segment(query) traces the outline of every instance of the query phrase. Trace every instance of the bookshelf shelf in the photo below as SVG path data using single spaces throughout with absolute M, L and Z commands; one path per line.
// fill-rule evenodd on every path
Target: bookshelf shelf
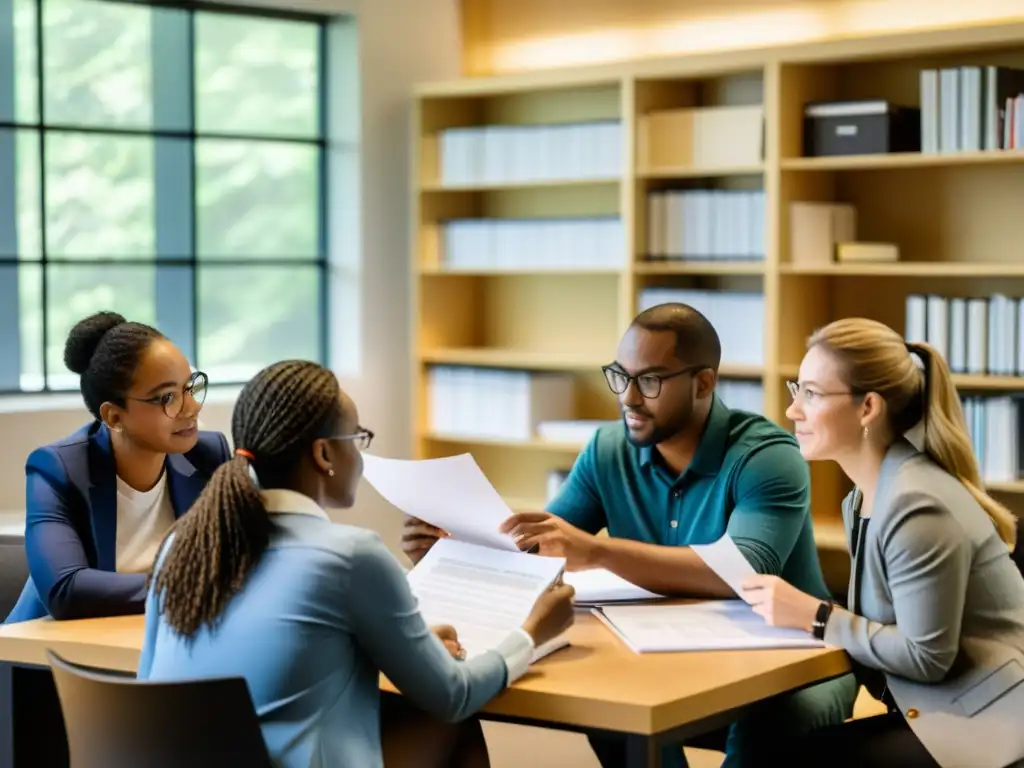
M 718 177 L 751 176 L 761 175 L 764 171 L 764 165 L 753 165 L 710 167 L 677 167 L 651 168 L 637 169 L 636 176 L 640 179 L 663 179 L 674 180 L 697 179 L 709 179 Z
M 619 178 L 586 178 L 580 179 L 531 180 L 500 182 L 481 184 L 444 184 L 433 182 L 426 182 L 421 184 L 419 189 L 421 193 L 434 195 L 441 194 L 497 192 L 507 190 L 559 189 L 566 188 L 595 187 L 618 187 L 621 182 Z
M 614 356 L 614 348 L 606 355 L 580 353 L 478 348 L 440 348 L 423 350 L 419 358 L 425 363 L 529 370 L 534 371 L 567 371 L 592 369 L 596 370 L 611 361 Z
M 1024 148 L 804 157 L 804 107 L 808 102 L 870 100 L 921 108 L 922 84 L 933 70 L 998 67 L 1024 69 L 1020 22 L 913 35 L 885 36 L 753 50 L 423 85 L 414 98 L 411 256 L 415 455 L 423 459 L 469 450 L 500 493 L 516 507 L 540 509 L 552 493 L 551 477 L 568 471 L 584 439 L 549 442 L 538 437 L 545 419 L 578 423 L 619 418 L 618 406 L 599 369 L 614 358 L 621 334 L 638 311 L 660 301 L 686 300 L 709 316 L 722 338 L 724 358 L 746 362 L 721 365 L 719 393 L 733 406 L 759 411 L 789 429 L 787 380 L 797 378 L 807 336 L 836 318 L 863 315 L 911 335 L 911 307 L 934 299 L 936 318 L 979 302 L 1013 308 L 1003 319 L 1019 318 L 1014 344 L 993 342 L 999 357 L 953 369 L 990 371 L 989 375 L 956 374 L 985 476 L 1013 477 L 980 435 L 984 423 L 1013 421 L 1016 396 L 1024 396 L 1024 376 L 994 374 L 1024 371 L 1024 222 L 1019 202 L 1024 194 Z M 801 258 L 791 216 L 793 203 L 843 204 L 856 210 L 856 241 L 896 244 L 899 261 L 808 264 Z M 833 463 L 811 465 L 814 529 L 830 584 L 845 588 L 849 563 L 838 511 L 849 484 Z M 473 409 L 515 410 L 495 405 L 495 375 L 541 392 L 542 386 L 571 387 L 564 417 L 531 415 L 532 423 L 504 436 Z M 450 397 L 454 410 L 473 410 L 469 422 L 445 431 L 435 415 L 438 379 L 461 372 L 486 382 L 470 397 Z M 1024 509 L 1024 478 L 988 484 L 1020 514 Z M 583 221 L 583 229 L 566 236 L 560 223 Z M 476 430 L 496 437 L 453 437 Z M 521 232 L 539 222 L 554 229 Z
M 634 264 L 634 272 L 639 275 L 764 275 L 766 267 L 764 261 L 688 261 L 652 260 L 650 261 L 639 261 Z
M 437 265 L 419 267 L 420 276 L 456 277 L 460 276 L 483 277 L 520 276 L 533 277 L 556 276 L 598 276 L 619 278 L 622 274 L 622 270 L 613 268 L 603 268 L 541 267 L 537 268 L 465 267 L 448 267 Z
M 783 158 L 780 163 L 782 171 L 844 171 L 901 169 L 951 167 L 971 165 L 1004 164 L 1010 165 L 1024 162 L 1024 151 L 1016 150 L 991 150 L 987 151 L 969 151 L 945 153 L 898 153 L 850 156 L 806 157 Z
M 845 276 L 904 277 L 939 278 L 1024 277 L 1024 263 L 1011 263 L 913 262 L 906 261 L 893 263 L 855 263 L 843 264 L 837 263 L 821 265 L 779 264 L 780 273 L 786 275 L 816 275 L 841 277 Z
M 1024 480 L 1015 480 L 1017 481 L 999 482 L 991 482 L 986 484 L 986 490 L 998 493 L 1020 494 L 1024 494 Z

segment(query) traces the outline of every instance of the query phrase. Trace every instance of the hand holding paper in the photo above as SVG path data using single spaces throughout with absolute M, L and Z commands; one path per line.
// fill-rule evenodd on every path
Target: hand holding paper
M 778 577 L 766 575 L 756 575 L 744 581 L 744 599 L 751 604 L 753 611 L 762 617 L 768 625 L 777 627 L 799 629 L 810 632 L 821 600 L 805 593 Z
M 692 545 L 691 549 L 742 599 L 746 600 L 743 585 L 746 580 L 758 575 L 728 534 L 724 534 L 719 540 L 707 545 Z
M 469 454 L 415 461 L 385 458 L 364 453 L 364 476 L 387 501 L 405 513 L 446 531 L 453 539 L 507 551 L 519 551 L 512 538 L 499 530 L 500 525 L 513 513 Z

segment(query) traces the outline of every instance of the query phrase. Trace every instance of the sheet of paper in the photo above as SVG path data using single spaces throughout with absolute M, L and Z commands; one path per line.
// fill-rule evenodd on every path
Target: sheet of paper
M 713 571 L 735 591 L 738 597 L 742 598 L 742 584 L 749 577 L 757 574 L 729 535 L 725 534 L 717 541 L 708 545 L 692 545 L 691 548 L 703 561 Z
M 637 653 L 812 647 L 823 647 L 824 643 L 817 640 L 804 631 L 770 626 L 744 602 L 739 600 L 709 601 L 683 605 L 647 605 L 605 606 L 593 612 L 608 625 Z
M 483 473 L 469 453 L 436 459 L 416 460 L 393 459 L 364 454 L 364 476 L 382 497 L 403 512 L 444 530 L 458 540 L 513 552 L 519 551 L 511 537 L 499 531 L 499 525 L 513 513 Z
M 431 625 L 448 624 L 455 628 L 469 658 L 493 648 L 528 617 L 537 599 L 563 573 L 565 559 L 514 552 L 499 551 L 451 539 L 443 539 L 434 546 L 408 575 L 408 580 L 425 620 Z M 560 646 L 550 643 L 540 649 L 537 657 Z
M 597 568 L 580 571 L 566 572 L 563 577 L 564 582 L 575 588 L 575 603 L 582 605 L 596 605 L 610 603 L 660 599 L 661 596 L 633 584 L 606 569 Z

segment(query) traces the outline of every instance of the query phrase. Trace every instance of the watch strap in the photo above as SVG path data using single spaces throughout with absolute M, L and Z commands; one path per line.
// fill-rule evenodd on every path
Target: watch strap
M 834 603 L 830 601 L 822 601 L 818 607 L 812 626 L 812 633 L 815 638 L 819 640 L 824 640 L 825 631 L 827 623 L 834 608 Z

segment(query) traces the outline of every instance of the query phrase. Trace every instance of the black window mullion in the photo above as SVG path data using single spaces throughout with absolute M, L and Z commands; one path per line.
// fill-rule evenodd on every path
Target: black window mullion
M 319 154 L 319 179 L 318 256 L 320 260 L 319 311 L 320 329 L 320 363 L 330 366 L 330 298 L 330 271 L 328 262 L 330 250 L 328 218 L 329 214 L 329 154 L 327 150 L 326 141 L 330 133 L 328 104 L 327 99 L 329 70 L 327 53 L 328 39 L 327 23 L 321 22 L 319 26 L 317 51 L 319 75 L 318 80 L 318 126 L 320 143 Z
M 41 289 L 41 322 L 42 364 L 41 368 L 44 391 L 51 392 L 48 355 L 50 334 L 49 323 L 49 282 L 47 220 L 47 190 L 46 133 L 39 129 L 38 134 L 40 179 L 39 177 Z M 46 125 L 45 88 L 45 45 L 44 0 L 36 0 L 36 50 L 38 114 L 40 126 Z

